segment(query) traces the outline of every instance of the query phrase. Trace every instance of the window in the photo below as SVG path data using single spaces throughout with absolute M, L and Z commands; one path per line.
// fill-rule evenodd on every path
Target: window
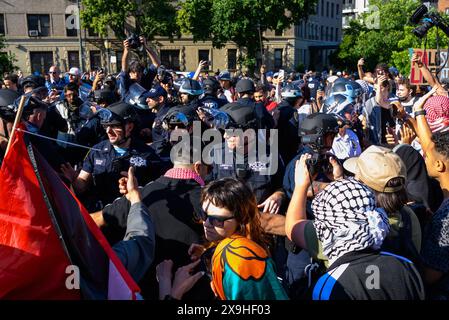
M 168 69 L 179 70 L 180 70 L 180 50 L 161 50 L 160 55 L 162 65 L 166 66 Z
M 40 74 L 45 74 L 53 64 L 53 52 L 30 52 L 31 70 L 32 73 L 37 72 L 42 73 Z
M 335 6 L 333 2 L 331 5 L 331 18 L 334 18 L 334 12 Z
M 283 66 L 283 58 L 282 60 L 283 53 L 283 49 L 275 49 L 274 52 L 274 68 L 277 69 L 281 69 Z
M 227 66 L 228 70 L 233 70 L 237 69 L 237 49 L 228 49 L 227 53 L 228 63 L 227 61 Z
M 66 35 L 69 37 L 75 37 L 77 36 L 77 32 L 76 23 L 74 20 L 74 15 L 68 14 L 66 14 L 65 17 L 65 23 L 64 21 L 66 28 Z
M 330 29 L 330 41 L 334 41 L 334 37 L 333 39 L 334 35 L 334 29 L 332 26 Z
M 335 41 L 339 41 L 339 28 L 336 28 L 335 31 Z
M 91 70 L 95 70 L 101 67 L 102 67 L 101 58 L 101 52 L 96 50 L 92 50 L 91 52 L 90 50 L 90 68 Z
M 449 8 L 446 8 L 445 11 L 446 15 L 448 15 L 449 13 Z
M 326 17 L 329 17 L 329 2 L 326 2 Z
M 49 36 L 50 34 L 50 16 L 47 14 L 28 14 L 27 17 L 28 28 L 29 36 Z
M 324 16 L 324 0 L 321 0 L 321 16 Z
M 329 27 L 326 27 L 326 30 L 325 41 L 328 41 L 329 39 Z
M 0 35 L 5 35 L 5 31 L 4 16 L 3 14 L 0 14 Z
M 324 40 L 324 27 L 322 26 L 319 28 L 321 29 L 320 32 L 320 40 Z
M 198 62 L 202 60 L 205 61 L 209 61 L 209 50 L 198 50 Z
M 68 65 L 69 69 L 73 67 L 80 67 L 79 52 L 80 51 L 68 51 Z
M 99 36 L 98 33 L 96 33 L 94 29 L 90 28 L 87 29 L 88 33 L 88 36 L 91 37 L 97 37 Z
M 340 8 L 339 4 L 336 4 L 336 16 L 337 18 L 340 14 Z

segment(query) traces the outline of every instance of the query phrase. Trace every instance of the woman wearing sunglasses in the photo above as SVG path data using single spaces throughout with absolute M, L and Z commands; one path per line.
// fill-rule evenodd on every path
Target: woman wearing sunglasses
M 225 300 L 286 300 L 288 297 L 276 275 L 274 263 L 268 255 L 265 238 L 259 220 L 259 213 L 255 197 L 251 189 L 242 182 L 231 178 L 225 178 L 210 183 L 202 191 L 201 200 L 203 225 L 206 239 L 217 246 L 206 249 L 202 246 L 194 243 L 189 249 L 189 253 L 194 262 L 178 269 L 173 279 L 172 269 L 173 263 L 166 260 L 157 266 L 158 279 L 161 299 L 182 299 L 183 295 L 205 274 L 211 279 L 211 286 L 218 299 Z
M 206 239 L 211 242 L 218 243 L 213 254 L 211 274 L 212 278 L 212 288 L 220 300 L 266 300 L 289 299 L 276 275 L 274 263 L 268 254 L 265 237 L 260 224 L 256 199 L 250 188 L 240 181 L 230 178 L 225 178 L 211 183 L 203 189 L 201 199 L 203 214 L 203 223 Z

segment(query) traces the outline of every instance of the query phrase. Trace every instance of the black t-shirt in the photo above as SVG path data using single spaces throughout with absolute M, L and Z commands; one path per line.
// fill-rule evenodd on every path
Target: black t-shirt
M 175 260 L 180 256 L 187 255 L 187 250 L 191 243 L 195 242 L 199 242 L 203 233 L 203 227 L 195 220 L 200 210 L 200 198 L 201 186 L 194 180 L 187 180 L 175 179 L 162 176 L 141 188 L 142 201 L 148 208 L 155 226 L 157 240 L 156 243 L 156 257 L 160 257 L 162 260 L 170 258 Z M 103 216 L 109 226 L 116 228 L 124 233 L 126 226 L 127 217 L 130 206 L 130 202 L 124 196 L 115 200 L 112 204 L 108 205 L 103 208 Z M 187 248 L 184 253 L 183 247 Z
M 171 259 L 174 263 L 173 271 L 191 262 L 188 253 L 188 249 L 192 243 L 201 243 L 204 233 L 202 224 L 197 219 L 200 208 L 200 200 L 201 186 L 194 180 L 175 179 L 163 176 L 141 188 L 142 202 L 147 206 L 154 225 L 156 235 L 155 258 L 145 277 L 140 284 L 143 296 L 147 299 L 157 299 L 158 286 L 155 275 L 155 266 L 164 260 Z M 104 233 L 107 235 L 113 232 L 123 237 L 126 227 L 127 216 L 130 208 L 130 202 L 123 196 L 103 209 L 103 215 L 109 229 Z M 207 278 L 203 278 L 191 291 L 192 297 L 196 296 L 209 299 L 210 292 L 204 292 L 210 289 Z
M 360 252 L 353 252 L 346 254 L 335 261 L 330 267 L 328 271 L 317 282 L 313 291 L 313 300 L 423 300 L 425 296 L 423 283 L 419 273 L 412 262 L 402 257 L 385 252 L 380 252 L 368 249 Z

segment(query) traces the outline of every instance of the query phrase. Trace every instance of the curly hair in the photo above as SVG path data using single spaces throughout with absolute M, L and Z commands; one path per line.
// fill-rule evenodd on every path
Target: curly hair
M 214 181 L 209 184 L 202 190 L 201 199 L 201 204 L 207 200 L 211 202 L 215 206 L 219 208 L 224 208 L 233 213 L 238 225 L 236 233 L 252 240 L 265 249 L 267 249 L 267 244 L 268 242 L 265 234 L 263 231 L 258 215 L 260 214 L 257 207 L 257 202 L 254 194 L 252 191 L 243 181 L 232 178 L 225 178 L 220 180 Z
M 438 132 L 433 134 L 432 137 L 432 141 L 434 142 L 436 151 L 443 156 L 449 161 L 449 132 L 445 131 L 447 132 Z

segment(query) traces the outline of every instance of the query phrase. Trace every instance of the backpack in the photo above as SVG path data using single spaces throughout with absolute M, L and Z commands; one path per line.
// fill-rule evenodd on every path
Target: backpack
M 420 261 L 420 255 L 417 248 L 413 242 L 413 228 L 419 227 L 419 223 L 417 226 L 413 226 L 411 215 L 414 214 L 413 210 L 409 207 L 405 205 L 399 212 L 400 217 L 401 221 L 398 229 L 391 228 L 389 233 L 385 239 L 382 245 L 382 251 L 387 251 L 407 258 L 417 265 Z

